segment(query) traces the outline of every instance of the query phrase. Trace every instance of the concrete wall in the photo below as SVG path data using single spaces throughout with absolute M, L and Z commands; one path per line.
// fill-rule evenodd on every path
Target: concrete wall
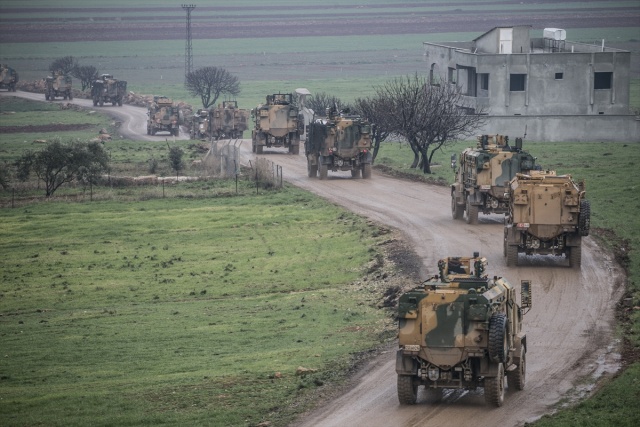
M 640 118 L 628 115 L 601 115 L 595 116 L 574 115 L 568 116 L 488 116 L 485 125 L 476 131 L 475 134 L 499 134 L 508 135 L 511 140 L 524 136 L 526 126 L 526 139 L 532 141 L 563 142 L 623 142 L 636 143 L 640 142 Z

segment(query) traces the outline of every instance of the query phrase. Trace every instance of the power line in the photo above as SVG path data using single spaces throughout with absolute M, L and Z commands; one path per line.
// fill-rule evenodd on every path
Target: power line
M 185 56 L 185 82 L 186 84 L 187 75 L 192 72 L 193 67 L 192 48 L 191 22 L 191 11 L 197 6 L 193 4 L 182 4 L 182 8 L 186 11 L 186 33 Z

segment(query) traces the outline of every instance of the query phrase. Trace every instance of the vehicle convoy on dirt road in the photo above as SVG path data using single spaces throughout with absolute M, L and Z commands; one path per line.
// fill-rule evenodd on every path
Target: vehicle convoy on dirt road
M 103 106 L 105 102 L 110 102 L 114 105 L 122 106 L 124 97 L 126 93 L 127 82 L 125 81 L 114 79 L 111 74 L 102 74 L 99 78 L 92 83 L 91 92 L 94 106 Z
M 451 187 L 451 206 L 453 219 L 461 219 L 466 212 L 466 222 L 470 224 L 478 224 L 478 213 L 490 214 L 495 213 L 499 214 L 508 212 L 508 204 L 504 197 L 505 183 L 510 181 L 518 172 L 525 172 L 536 168 L 534 157 L 522 150 L 522 138 L 516 138 L 514 146 L 509 145 L 509 137 L 502 135 L 480 135 L 476 148 L 467 148 L 459 156 L 460 164 L 455 175 L 455 182 Z M 452 166 L 456 166 L 454 160 Z
M 0 64 L 0 89 L 6 89 L 11 92 L 16 92 L 16 86 L 19 80 L 18 73 L 12 68 L 4 64 Z
M 56 71 L 52 75 L 45 78 L 45 99 L 53 101 L 57 97 L 63 97 L 64 100 L 73 100 L 72 89 L 72 80 L 71 76 L 65 74 L 61 71 Z
M 564 255 L 568 258 L 570 267 L 581 268 L 582 237 L 588 236 L 590 228 L 590 202 L 585 199 L 585 186 L 584 181 L 577 183 L 568 175 L 556 175 L 556 171 L 532 171 L 528 174 L 518 174 L 510 183 L 505 194 L 509 203 L 509 212 L 505 218 L 504 233 L 504 254 L 508 266 L 518 265 L 518 253 L 546 255 L 550 254 L 558 256 Z
M 181 119 L 180 111 L 179 107 L 174 105 L 172 99 L 162 96 L 154 96 L 153 102 L 149 103 L 147 115 L 148 115 L 147 126 L 147 135 L 154 135 L 158 132 L 164 131 L 169 133 L 174 136 L 178 136 L 179 134 Z
M 348 113 L 338 112 L 337 108 L 331 108 L 327 117 L 315 120 L 306 127 L 305 153 L 307 160 L 308 177 L 316 177 L 317 174 L 321 180 L 327 179 L 328 171 L 350 171 L 353 178 L 361 176 L 366 179 L 371 177 L 372 154 L 371 126 L 366 120 L 357 115 L 349 115 Z
M 439 396 L 444 388 L 465 389 L 473 390 L 483 386 L 486 403 L 500 407 L 504 401 L 505 374 L 509 389 L 523 390 L 525 385 L 527 343 L 525 334 L 522 330 L 523 309 L 531 309 L 531 281 L 521 280 L 521 305 L 516 304 L 516 289 L 503 278 L 499 277 L 488 278 L 485 272 L 487 261 L 475 252 L 473 257 L 449 257 L 438 261 L 439 274 L 400 297 L 398 308 L 399 330 L 399 349 L 396 356 L 397 390 L 398 399 L 401 404 L 416 404 L 418 386 L 424 385 L 427 392 Z
M 293 98 L 292 94 L 275 93 L 266 97 L 266 103 L 259 105 L 250 112 L 255 122 L 255 126 L 252 132 L 252 150 L 254 153 L 261 154 L 264 147 L 287 147 L 290 154 L 299 154 L 300 135 L 302 132 L 304 124 L 303 118 L 299 117 L 299 109 L 293 102 Z

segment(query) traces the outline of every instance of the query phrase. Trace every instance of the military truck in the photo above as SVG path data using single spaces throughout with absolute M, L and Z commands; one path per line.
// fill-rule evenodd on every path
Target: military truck
M 275 93 L 277 94 L 267 95 L 265 104 L 259 104 L 256 108 L 252 109 L 251 114 L 255 122 L 255 126 L 252 132 L 252 150 L 254 153 L 261 154 L 264 147 L 287 147 L 290 154 L 299 154 L 300 135 L 303 127 L 303 120 L 299 116 L 299 109 L 293 102 L 292 94 Z
M 451 206 L 453 219 L 461 219 L 466 213 L 466 222 L 470 224 L 477 224 L 479 211 L 485 214 L 503 214 L 508 212 L 508 204 L 504 197 L 505 184 L 513 178 L 517 173 L 533 170 L 536 166 L 534 157 L 522 150 L 522 138 L 516 138 L 514 146 L 509 145 L 509 137 L 502 135 L 482 135 L 477 137 L 478 143 L 476 148 L 467 148 L 459 156 L 460 164 L 455 175 L 455 182 L 451 187 Z M 451 165 L 455 168 L 455 159 Z
M 308 177 L 315 177 L 319 175 L 320 180 L 327 179 L 328 171 L 350 171 L 353 178 L 361 176 L 366 179 L 371 178 L 371 165 L 372 161 L 371 144 L 371 126 L 366 120 L 357 115 L 352 115 L 342 112 L 338 113 L 337 108 L 333 107 L 329 110 L 327 118 L 317 119 L 307 126 L 307 136 L 305 142 L 305 155 L 307 159 Z
M 11 92 L 16 92 L 16 86 L 19 80 L 19 76 L 17 72 L 12 68 L 4 64 L 0 64 L 0 89 L 6 89 Z
M 68 99 L 73 100 L 72 89 L 72 77 L 64 74 L 61 70 L 53 73 L 45 78 L 45 99 L 53 101 L 57 97 L 63 97 L 64 100 Z
M 127 82 L 125 81 L 114 79 L 112 74 L 102 74 L 99 78 L 92 83 L 91 93 L 94 106 L 103 106 L 105 102 L 110 102 L 114 105 L 122 106 L 124 97 L 126 93 Z
M 153 102 L 149 103 L 148 108 L 147 135 L 154 135 L 158 132 L 166 131 L 175 136 L 179 136 L 180 116 L 180 112 L 178 107 L 174 105 L 172 99 L 162 96 L 154 96 Z
M 505 195 L 509 202 L 509 213 L 505 216 L 504 235 L 504 255 L 508 266 L 518 266 L 518 253 L 563 256 L 568 258 L 570 267 L 581 268 L 581 249 L 582 237 L 588 236 L 590 228 L 590 202 L 585 199 L 585 181 L 577 183 L 568 175 L 557 175 L 555 171 L 531 171 L 530 174 L 518 174 L 512 179 Z
M 397 393 L 400 404 L 416 404 L 418 386 L 424 386 L 427 392 L 437 399 L 445 388 L 474 390 L 483 386 L 485 400 L 489 405 L 500 406 L 504 403 L 505 375 L 509 389 L 523 390 L 525 385 L 527 341 L 522 328 L 523 314 L 531 308 L 532 289 L 530 281 L 521 280 L 521 305 L 516 304 L 516 290 L 506 279 L 499 277 L 488 278 L 485 274 L 487 260 L 475 252 L 473 257 L 449 257 L 438 261 L 439 274 L 400 296 L 398 309 L 399 329 L 399 349 L 396 356 Z
M 190 134 L 190 139 L 207 139 L 211 136 L 210 129 L 210 111 L 207 109 L 198 109 L 196 113 L 191 119 Z
M 223 138 L 235 139 L 242 138 L 243 133 L 248 127 L 250 111 L 246 109 L 239 109 L 236 101 L 223 101 L 223 103 L 216 108 L 212 109 L 210 121 L 211 127 L 211 135 L 216 139 L 225 139 Z

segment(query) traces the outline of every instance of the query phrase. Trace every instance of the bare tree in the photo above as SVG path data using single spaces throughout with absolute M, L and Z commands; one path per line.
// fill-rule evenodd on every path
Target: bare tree
M 86 142 L 75 141 L 65 144 L 56 138 L 41 150 L 36 152 L 30 151 L 26 152 L 16 161 L 17 177 L 24 181 L 28 179 L 32 170 L 41 181 L 45 182 L 45 196 L 50 197 L 62 184 L 81 178 L 86 178 L 88 174 L 94 175 L 108 168 L 108 155 L 99 142 Z
M 83 92 L 86 88 L 90 88 L 92 84 L 98 77 L 99 72 L 97 68 L 93 66 L 77 66 L 71 73 L 73 77 L 78 78 L 81 82 Z
M 204 67 L 187 74 L 185 85 L 189 93 L 193 96 L 200 96 L 202 102 L 203 108 L 208 108 L 216 102 L 221 95 L 226 94 L 235 96 L 240 93 L 240 85 L 237 77 L 233 75 L 223 68 L 213 67 Z
M 331 107 L 337 107 L 337 111 L 341 111 L 346 107 L 341 101 L 338 97 L 329 94 L 325 92 L 319 92 L 310 96 L 306 101 L 305 106 L 313 110 L 316 117 L 325 117 L 327 114 L 327 109 Z
M 52 73 L 59 71 L 62 71 L 63 74 L 72 74 L 74 70 L 78 65 L 77 60 L 72 56 L 66 56 L 59 58 L 55 59 L 49 66 L 49 71 Z
M 484 122 L 483 109 L 474 109 L 467 105 L 458 87 L 450 84 L 430 85 L 425 78 L 417 74 L 399 78 L 389 81 L 376 90 L 378 97 L 384 101 L 386 107 L 390 126 L 387 130 L 403 137 L 407 140 L 415 154 L 412 167 L 418 167 L 418 159 L 424 173 L 431 173 L 431 161 L 435 152 L 455 139 L 472 135 L 475 129 Z
M 385 141 L 391 133 L 391 125 L 388 121 L 388 109 L 383 98 L 378 97 L 358 98 L 354 101 L 353 112 L 367 119 L 372 125 L 372 132 L 371 136 L 373 145 L 372 162 L 374 162 L 380 147 L 381 142 Z

